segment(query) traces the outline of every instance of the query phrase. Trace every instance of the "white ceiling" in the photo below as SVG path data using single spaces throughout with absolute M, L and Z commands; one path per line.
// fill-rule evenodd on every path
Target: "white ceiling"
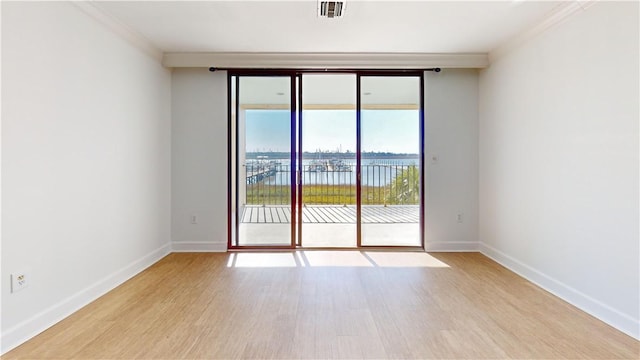
M 375 53 L 487 53 L 511 38 L 540 22 L 560 1 L 410 1 L 363 1 L 347 0 L 344 18 L 338 19 L 317 18 L 317 0 L 287 1 L 97 1 L 91 2 L 103 11 L 147 39 L 163 52 L 214 52 Z

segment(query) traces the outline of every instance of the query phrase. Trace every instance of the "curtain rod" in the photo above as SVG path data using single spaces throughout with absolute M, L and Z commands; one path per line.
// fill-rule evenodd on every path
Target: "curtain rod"
M 301 72 L 314 73 L 331 73 L 329 72 L 337 73 L 344 72 L 348 73 L 361 72 L 367 73 L 368 72 L 373 73 L 380 72 L 378 73 L 390 72 L 399 73 L 408 72 L 431 71 L 438 73 L 441 72 L 441 68 L 437 67 L 436 68 L 396 69 L 348 69 L 342 68 L 332 69 L 328 68 L 302 69 L 269 68 L 237 68 L 215 67 L 209 67 L 209 72 L 214 72 L 219 70 L 224 71 L 234 71 L 251 73 L 252 72 L 294 73 Z

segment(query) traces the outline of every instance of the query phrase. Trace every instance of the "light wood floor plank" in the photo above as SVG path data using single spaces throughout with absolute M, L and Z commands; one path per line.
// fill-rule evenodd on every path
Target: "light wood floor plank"
M 238 359 L 323 359 L 382 358 L 423 359 L 433 358 L 476 359 L 481 358 L 512 359 L 639 359 L 640 343 L 533 285 L 480 254 L 474 253 L 405 254 L 409 256 L 434 257 L 447 267 L 405 266 L 401 255 L 378 252 L 369 256 L 379 261 L 368 266 L 314 266 L 312 261 L 293 267 L 227 267 L 229 256 L 241 257 L 244 253 L 178 253 L 169 255 L 145 271 L 4 356 L 3 359 Z M 396 266 L 381 266 L 380 255 L 397 261 Z

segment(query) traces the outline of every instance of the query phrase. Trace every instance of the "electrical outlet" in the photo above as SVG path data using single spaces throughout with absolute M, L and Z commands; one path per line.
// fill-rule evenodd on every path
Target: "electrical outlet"
M 11 292 L 14 293 L 22 290 L 28 286 L 29 284 L 29 278 L 25 272 L 17 272 L 19 273 L 15 273 L 11 274 Z
M 198 220 L 197 215 L 193 214 L 192 216 L 191 214 L 190 220 L 191 224 L 197 224 L 198 222 Z
M 457 214 L 457 221 L 458 223 L 462 223 L 463 221 L 463 212 L 462 214 L 461 212 Z

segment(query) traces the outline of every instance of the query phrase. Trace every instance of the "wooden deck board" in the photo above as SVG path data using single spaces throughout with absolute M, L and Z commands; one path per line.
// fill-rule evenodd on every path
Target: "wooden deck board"
M 323 208 L 318 208 L 319 211 L 323 216 L 327 223 L 337 223 L 341 222 L 342 218 L 341 220 L 340 218 L 335 216 L 330 210 L 332 208 L 325 207 L 321 207 Z
M 302 214 L 303 222 L 306 223 L 311 222 L 311 219 L 310 219 L 308 214 L 306 210 L 305 212 L 305 209 L 303 209 Z
M 340 206 L 338 207 L 334 207 L 333 210 L 337 212 L 336 213 L 340 214 L 341 217 L 345 219 L 344 222 L 347 223 L 355 223 L 357 219 L 356 218 L 356 211 L 355 207 L 350 207 Z
M 419 206 L 403 205 L 373 206 L 369 205 L 362 205 L 362 219 L 363 223 L 419 223 Z M 356 210 L 355 206 L 329 205 L 308 205 L 303 208 L 302 213 L 303 223 L 356 223 Z M 285 205 L 263 206 L 246 206 L 243 212 L 242 219 L 242 223 L 290 223 L 291 211 L 289 207 Z

